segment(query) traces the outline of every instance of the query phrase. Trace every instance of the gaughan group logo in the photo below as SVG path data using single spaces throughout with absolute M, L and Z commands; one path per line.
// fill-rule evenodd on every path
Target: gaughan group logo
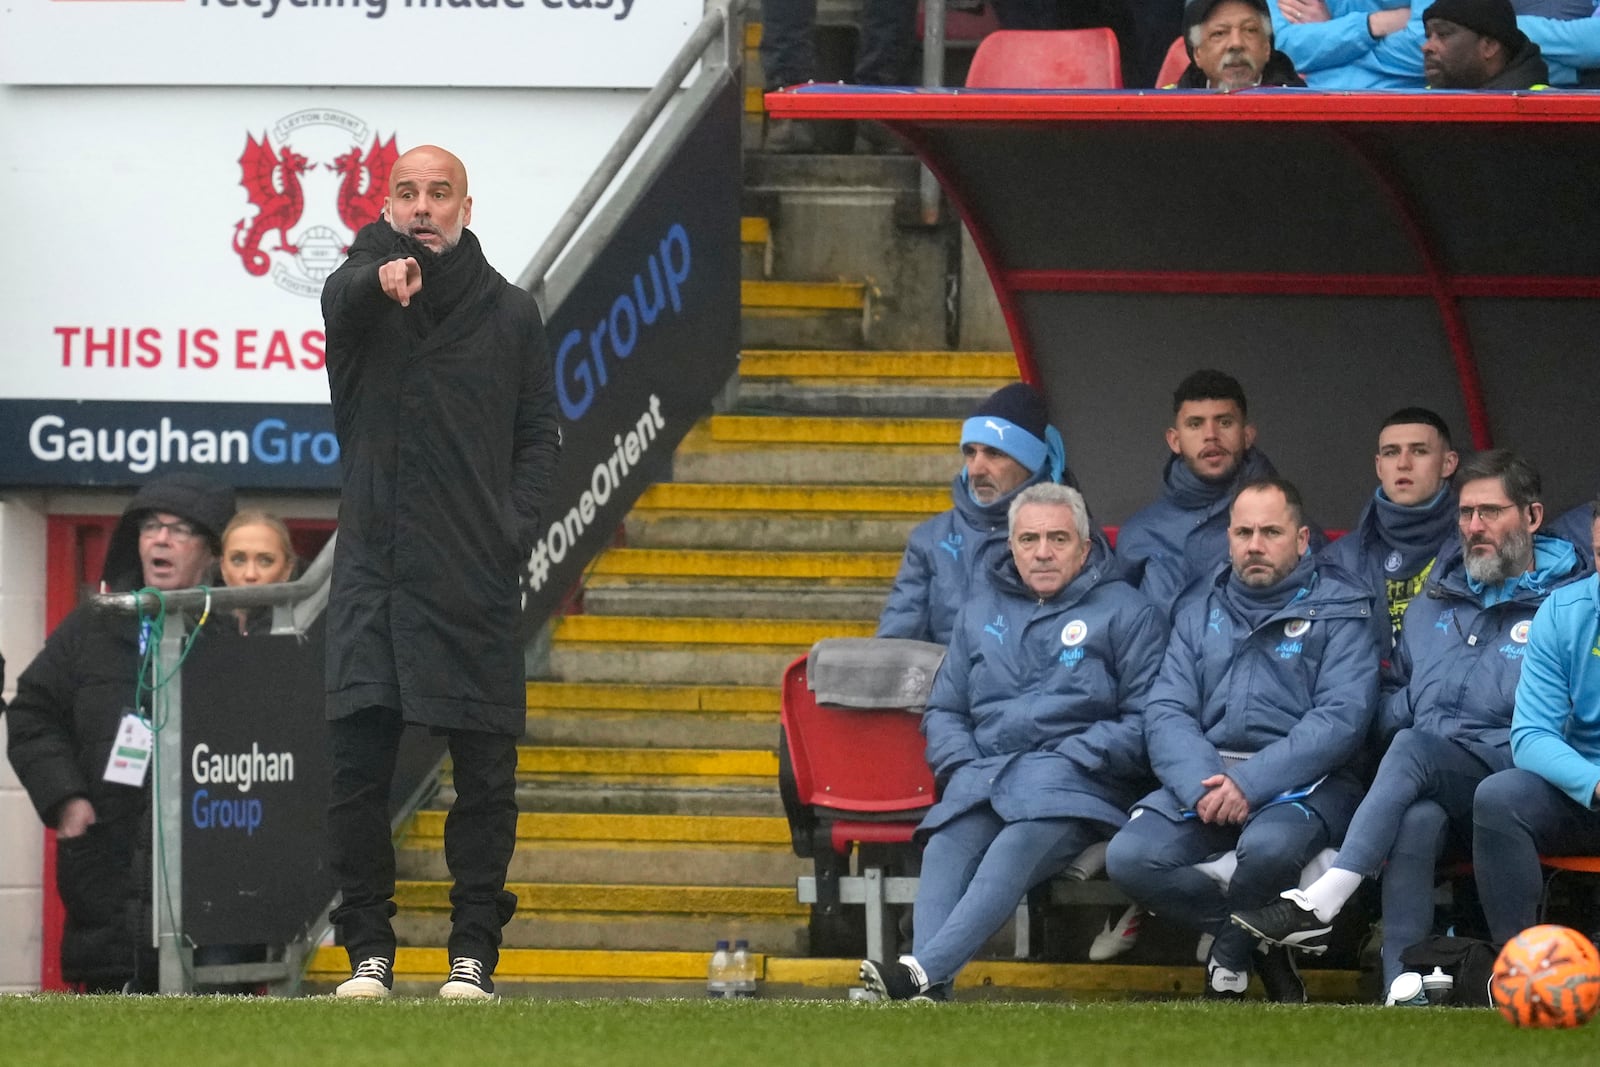
M 366 121 L 348 113 L 329 109 L 307 109 L 281 117 L 258 137 L 250 131 L 240 160 L 241 184 L 254 213 L 237 220 L 230 245 L 248 275 L 269 277 L 282 289 L 300 296 L 319 298 L 323 281 L 344 259 L 356 231 L 380 217 L 391 169 L 399 154 L 395 136 L 372 132 Z

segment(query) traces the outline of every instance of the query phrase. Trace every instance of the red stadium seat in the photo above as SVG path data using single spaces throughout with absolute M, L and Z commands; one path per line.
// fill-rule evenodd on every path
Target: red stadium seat
M 844 709 L 819 706 L 806 678 L 807 657 L 800 657 L 786 669 L 782 685 L 780 718 L 796 799 L 805 812 L 806 822 L 795 830 L 796 850 L 814 860 L 816 876 L 799 880 L 800 899 L 832 915 L 841 904 L 862 904 L 866 910 L 867 956 L 877 959 L 891 958 L 886 905 L 914 901 L 915 878 L 884 878 L 883 867 L 859 863 L 860 874 L 848 876 L 850 854 L 863 844 L 895 846 L 910 843 L 914 829 L 934 800 L 935 786 L 925 759 L 919 716 L 900 708 Z
M 976 50 L 966 81 L 968 87 L 1020 89 L 1117 89 L 1123 87 L 1118 40 L 1109 28 L 1054 31 L 997 31 L 985 37 Z
M 1188 67 L 1191 61 L 1183 37 L 1176 38 L 1168 51 L 1155 81 L 1155 87 L 1160 88 L 1174 84 Z

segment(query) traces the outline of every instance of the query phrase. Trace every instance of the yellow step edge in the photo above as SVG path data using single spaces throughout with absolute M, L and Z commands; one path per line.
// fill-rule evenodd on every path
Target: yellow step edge
M 863 283 L 774 281 L 744 280 L 741 284 L 741 307 L 818 310 L 861 310 L 864 305 L 866 288 Z
M 929 515 L 948 509 L 951 503 L 948 487 L 903 486 L 899 487 L 837 485 L 833 486 L 685 483 L 656 483 L 649 487 L 635 504 L 635 510 L 716 511 L 810 511 L 834 513 L 891 513 Z
M 810 646 L 824 637 L 871 637 L 875 631 L 875 623 L 865 621 L 829 620 L 734 619 L 667 617 L 578 615 L 563 617 L 553 630 L 553 640 L 557 642 L 635 643 L 653 645 L 727 645 Z
M 896 575 L 902 555 L 898 552 L 771 552 L 727 550 L 659 549 L 609 549 L 590 566 L 590 576 L 669 576 L 719 578 L 874 579 L 890 580 Z
M 728 415 L 715 415 L 708 420 L 711 439 L 721 442 L 747 442 L 912 445 L 947 445 L 954 451 L 960 436 L 960 422 L 952 419 L 886 419 Z
M 516 833 L 519 841 L 633 842 L 710 844 L 792 844 L 787 820 L 779 817 L 740 816 L 625 815 L 576 813 L 520 813 Z M 424 811 L 417 814 L 407 835 L 407 841 L 443 839 L 446 811 Z
M 692 712 L 696 711 L 730 713 L 757 712 L 777 712 L 781 706 L 777 687 L 747 686 L 715 686 L 545 682 L 533 681 L 526 684 L 526 701 L 531 712 L 543 709 L 629 711 Z
M 747 216 L 741 218 L 741 243 L 765 245 L 771 240 L 771 229 L 769 220 L 763 217 L 755 217 Z
M 639 979 L 704 980 L 710 956 L 708 952 L 654 952 L 536 949 L 502 949 L 495 975 L 496 979 L 540 978 Z M 401 948 L 397 950 L 394 970 L 398 979 L 435 978 L 441 981 L 451 968 L 446 948 Z M 319 948 L 312 958 L 306 975 L 318 981 L 350 976 L 350 966 L 345 948 L 327 946 Z M 755 955 L 758 971 L 764 966 L 764 956 Z
M 708 776 L 762 778 L 776 776 L 778 764 L 776 753 L 756 750 L 583 748 L 552 746 L 518 747 L 518 774 L 549 774 L 671 776 L 693 777 Z
M 892 351 L 876 352 L 848 352 L 821 350 L 747 350 L 741 355 L 740 374 L 744 377 L 920 378 L 927 379 L 952 378 L 1018 381 L 1018 367 L 1014 354 L 1007 352 Z
M 731 886 L 519 883 L 508 883 L 506 888 L 518 897 L 517 912 L 554 911 L 598 913 L 708 914 L 712 913 L 748 916 L 805 916 L 810 906 L 798 902 L 793 886 L 765 887 Z M 450 909 L 451 883 L 444 881 L 398 881 L 393 899 L 399 908 L 434 911 Z
M 762 24 L 758 22 L 746 22 L 744 29 L 744 48 L 758 48 L 762 38 Z
M 746 114 L 760 115 L 764 113 L 764 90 L 756 85 L 745 88 L 744 99 L 744 110 Z

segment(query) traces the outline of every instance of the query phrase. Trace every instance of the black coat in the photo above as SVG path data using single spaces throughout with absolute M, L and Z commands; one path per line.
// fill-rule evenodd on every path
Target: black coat
M 18 679 L 16 696 L 7 709 L 8 756 L 43 823 L 54 828 L 62 804 L 75 796 L 89 799 L 96 818 L 84 836 L 58 840 L 56 881 L 67 915 L 61 955 L 63 976 L 69 981 L 116 987 L 133 975 L 136 946 L 148 941 L 150 872 L 148 863 L 150 774 L 141 788 L 106 782 L 103 776 L 122 715 L 133 707 L 140 662 L 137 620 L 129 616 L 97 613 L 86 604 L 75 609 L 48 638 L 44 647 Z M 215 614 L 198 639 L 227 639 L 226 620 Z M 146 693 L 144 712 L 151 711 Z
M 1509 48 L 1510 54 L 1507 65 L 1500 73 L 1483 84 L 1479 89 L 1494 90 L 1526 90 L 1547 84 L 1549 79 L 1548 66 L 1543 57 L 1539 46 L 1520 33 L 1521 41 L 1513 48 Z
M 535 542 L 559 446 L 550 363 L 541 319 L 533 299 L 490 268 L 470 230 L 450 253 L 439 257 L 380 221 L 359 231 L 346 262 L 328 278 L 322 294 L 332 404 L 342 459 L 342 500 L 328 617 L 328 715 L 336 718 L 376 704 L 400 709 L 409 723 L 521 735 L 525 719 L 524 665 L 519 633 L 519 576 Z M 380 264 L 410 255 L 422 265 L 422 288 L 405 309 L 382 293 L 376 277 Z

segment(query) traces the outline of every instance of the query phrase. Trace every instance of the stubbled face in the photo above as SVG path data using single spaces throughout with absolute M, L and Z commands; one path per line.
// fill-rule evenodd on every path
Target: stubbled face
M 974 498 L 981 504 L 990 504 L 1016 489 L 1031 477 L 1028 469 L 1007 454 L 986 445 L 973 443 L 962 446 L 969 488 Z
M 1409 507 L 1421 505 L 1433 499 L 1458 464 L 1458 454 L 1447 449 L 1441 436 L 1434 427 L 1424 424 L 1401 424 L 1384 428 L 1380 433 L 1376 458 L 1376 472 L 1384 493 L 1393 503 Z
M 208 575 L 214 561 L 206 536 L 187 521 L 170 513 L 156 512 L 145 515 L 140 526 L 138 547 L 145 585 L 164 591 L 188 588 L 200 585 Z
M 1531 568 L 1533 561 L 1533 534 L 1541 525 L 1543 513 L 1542 504 L 1535 502 L 1519 509 L 1511 501 L 1500 478 L 1475 479 L 1464 484 L 1460 490 L 1459 532 L 1465 555 L 1465 565 L 1470 578 L 1487 585 L 1497 585 Z M 1484 508 L 1498 512 L 1490 516 L 1480 512 Z
M 1074 513 L 1070 506 L 1029 503 L 1019 508 L 1010 532 L 1010 544 L 1014 561 L 1025 585 L 1039 598 L 1048 599 L 1066 587 L 1081 571 L 1089 550 L 1089 543 L 1078 534 Z
M 432 146 L 424 146 L 404 153 L 396 162 L 391 172 L 389 193 L 385 203 L 385 215 L 395 230 L 410 235 L 435 253 L 449 251 L 460 241 L 463 229 L 470 224 L 472 201 L 467 192 L 467 179 L 464 167 L 454 155 Z
M 1194 49 L 1194 62 L 1207 77 L 1210 88 L 1236 90 L 1258 85 L 1272 50 L 1271 20 L 1247 4 L 1230 0 L 1217 6 L 1200 26 L 1200 38 Z
M 276 583 L 288 580 L 293 564 L 292 556 L 275 529 L 265 525 L 253 524 L 236 527 L 228 536 L 223 546 L 221 569 L 224 582 L 230 586 L 239 586 Z
M 1180 456 L 1187 467 L 1197 476 L 1206 481 L 1219 482 L 1231 479 L 1255 438 L 1255 428 L 1247 424 L 1235 400 L 1188 400 L 1181 405 L 1175 417 L 1173 426 L 1166 431 L 1166 440 L 1172 452 Z
M 1230 515 L 1229 537 L 1230 559 L 1234 573 L 1247 585 L 1256 588 L 1270 587 L 1283 580 L 1295 569 L 1308 547 L 1309 528 L 1298 523 L 1281 490 L 1269 488 L 1242 492 L 1234 503 Z
M 1425 22 L 1425 40 L 1422 47 L 1425 82 L 1432 89 L 1477 89 L 1498 72 L 1491 58 L 1501 55 L 1500 43 L 1448 20 L 1435 18 Z

